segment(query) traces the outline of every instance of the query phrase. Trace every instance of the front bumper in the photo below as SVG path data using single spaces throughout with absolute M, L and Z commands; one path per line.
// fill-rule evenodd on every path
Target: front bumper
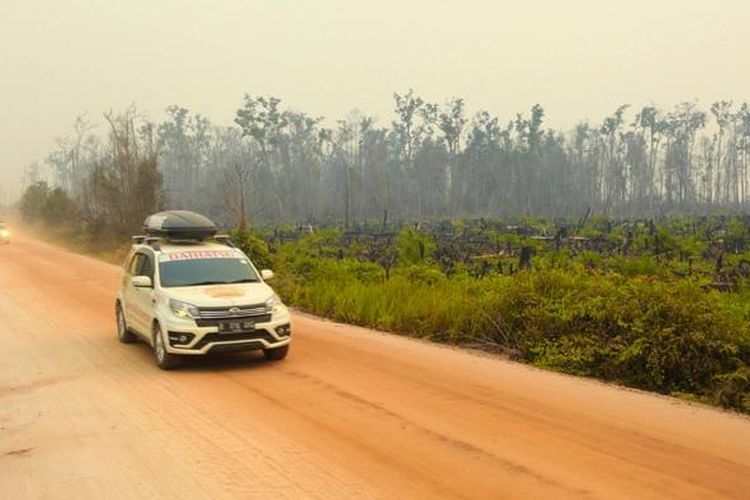
M 228 332 L 220 331 L 219 326 L 200 326 L 193 320 L 186 320 L 172 319 L 163 323 L 165 327 L 167 352 L 174 354 L 187 355 L 203 355 L 213 353 L 277 348 L 289 344 L 291 340 L 291 318 L 287 311 L 273 315 L 269 321 L 255 323 L 254 328 Z

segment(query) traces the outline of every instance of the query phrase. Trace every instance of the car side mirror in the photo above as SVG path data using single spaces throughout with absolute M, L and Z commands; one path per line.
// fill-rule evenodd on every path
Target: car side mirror
M 132 279 L 132 283 L 134 287 L 139 288 L 152 288 L 153 284 L 151 278 L 147 276 L 134 276 Z
M 272 270 L 266 269 L 262 270 L 261 271 L 261 277 L 263 281 L 267 281 L 271 280 L 275 277 L 275 273 Z

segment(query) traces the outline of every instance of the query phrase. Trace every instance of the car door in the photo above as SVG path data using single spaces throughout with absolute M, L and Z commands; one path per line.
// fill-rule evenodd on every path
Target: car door
M 151 323 L 153 316 L 153 310 L 154 288 L 134 287 L 132 278 L 138 276 L 148 276 L 154 283 L 154 265 L 153 256 L 143 251 L 138 251 L 134 256 L 129 267 L 129 278 L 126 284 L 126 290 L 125 294 L 126 298 L 127 316 L 129 326 L 148 338 L 151 330 Z
M 132 282 L 132 278 L 136 276 L 142 260 L 141 253 L 132 252 L 125 263 L 121 289 L 122 291 L 123 304 L 126 316 L 126 320 L 128 327 L 136 331 L 140 331 L 138 318 L 139 312 L 136 300 L 136 290 Z

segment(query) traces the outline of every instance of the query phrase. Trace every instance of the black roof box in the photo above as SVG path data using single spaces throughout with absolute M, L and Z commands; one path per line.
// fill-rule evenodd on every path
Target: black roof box
M 163 237 L 168 239 L 183 240 L 202 240 L 216 236 L 218 229 L 214 222 L 202 215 L 189 211 L 183 211 L 170 211 L 160 212 L 147 217 L 144 223 L 144 232 L 149 235 Z

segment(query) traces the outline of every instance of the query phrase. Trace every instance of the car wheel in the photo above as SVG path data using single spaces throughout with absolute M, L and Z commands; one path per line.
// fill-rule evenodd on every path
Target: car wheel
M 283 359 L 287 356 L 289 349 L 289 344 L 281 347 L 270 349 L 266 349 L 263 351 L 265 356 L 267 360 L 272 361 L 279 361 Z
M 167 352 L 165 343 L 164 342 L 164 336 L 159 325 L 155 323 L 153 330 L 153 345 L 157 366 L 164 370 L 170 370 L 174 368 L 178 365 L 178 358 L 177 356 Z
M 137 339 L 136 335 L 128 329 L 125 316 L 121 306 L 118 304 L 116 307 L 116 313 L 117 331 L 120 342 L 125 343 L 134 343 Z

